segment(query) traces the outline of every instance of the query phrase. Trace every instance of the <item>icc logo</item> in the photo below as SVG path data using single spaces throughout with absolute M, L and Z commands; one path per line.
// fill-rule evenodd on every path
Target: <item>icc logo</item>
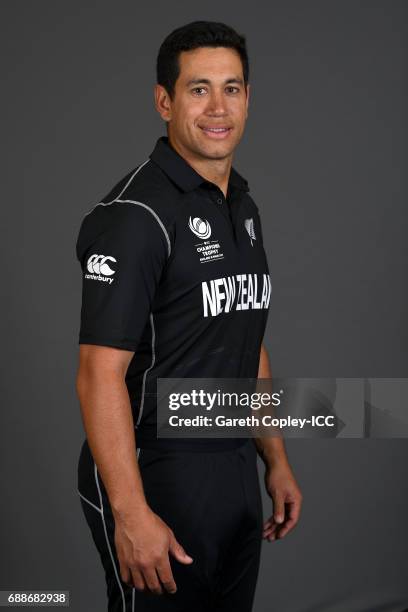
M 193 233 L 198 237 L 202 239 L 208 239 L 211 235 L 211 229 L 209 224 L 207 220 L 204 220 L 198 217 L 191 218 L 190 215 L 188 226 Z
M 87 268 L 90 273 L 94 273 L 109 276 L 113 275 L 115 272 L 105 261 L 110 261 L 115 262 L 117 261 L 114 257 L 94 254 L 89 257 L 87 264 Z

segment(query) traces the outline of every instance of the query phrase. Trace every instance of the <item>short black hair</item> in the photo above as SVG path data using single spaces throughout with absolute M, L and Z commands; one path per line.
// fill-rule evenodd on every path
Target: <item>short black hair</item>
M 156 68 L 157 83 L 165 88 L 172 100 L 175 92 L 175 84 L 180 73 L 179 56 L 182 51 L 187 51 L 203 47 L 226 47 L 235 49 L 239 53 L 242 63 L 245 88 L 249 78 L 249 63 L 245 36 L 239 34 L 232 28 L 224 23 L 209 21 L 194 21 L 176 29 L 167 36 L 160 47 L 157 59 Z

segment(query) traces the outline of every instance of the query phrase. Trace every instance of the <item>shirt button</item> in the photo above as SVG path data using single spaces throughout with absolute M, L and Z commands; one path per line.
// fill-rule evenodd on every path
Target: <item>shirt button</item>
M 217 198 L 217 202 L 218 204 L 222 204 L 223 202 L 222 198 Z

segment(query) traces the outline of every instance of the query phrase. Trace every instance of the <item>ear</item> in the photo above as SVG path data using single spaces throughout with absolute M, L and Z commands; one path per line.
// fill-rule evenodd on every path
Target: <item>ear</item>
M 249 99 L 250 89 L 250 85 L 251 84 L 247 83 L 246 96 L 246 118 L 248 117 Z
M 172 112 L 171 100 L 165 88 L 161 84 L 156 84 L 154 88 L 154 92 L 155 106 L 162 119 L 168 123 L 171 119 Z

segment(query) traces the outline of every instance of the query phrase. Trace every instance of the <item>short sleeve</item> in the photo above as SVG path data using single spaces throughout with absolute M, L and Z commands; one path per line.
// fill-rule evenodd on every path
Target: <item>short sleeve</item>
M 80 319 L 79 344 L 83 343 L 104 345 L 136 351 L 141 336 L 150 314 L 154 297 L 170 251 L 170 244 L 167 232 L 163 224 L 154 211 L 145 205 L 133 203 L 115 203 L 110 205 L 98 205 L 84 217 L 80 228 L 76 245 L 76 253 L 82 269 L 82 299 Z

